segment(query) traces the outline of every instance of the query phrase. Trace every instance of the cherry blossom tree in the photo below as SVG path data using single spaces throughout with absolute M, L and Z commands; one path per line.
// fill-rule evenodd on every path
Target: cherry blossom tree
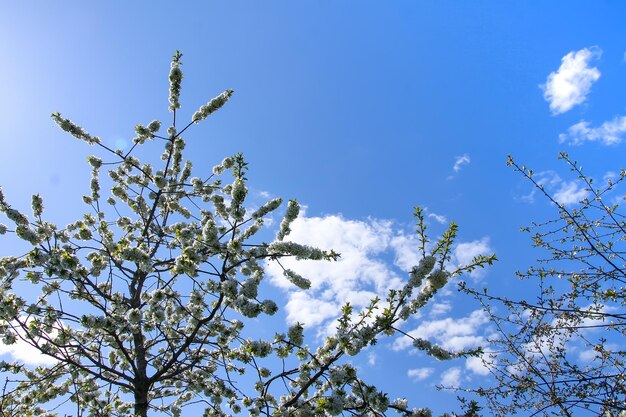
M 489 347 L 491 353 L 483 357 L 495 381 L 475 391 L 484 397 L 495 416 L 506 416 L 516 413 L 535 416 L 626 416 L 626 371 L 624 338 L 626 329 L 626 295 L 624 288 L 626 281 L 626 220 L 619 204 L 623 197 L 617 191 L 626 177 L 626 170 L 610 174 L 599 184 L 565 153 L 560 155 L 580 185 L 578 203 L 550 189 L 545 178 L 510 158 L 508 164 L 533 184 L 536 193 L 545 197 L 554 208 L 556 216 L 521 229 L 531 235 L 532 243 L 542 254 L 535 265 L 517 275 L 536 290 L 536 298 L 521 299 L 513 296 L 500 296 L 486 290 L 464 289 L 479 299 L 488 313 L 496 331 Z
M 26 253 L 0 258 L 0 332 L 3 344 L 27 344 L 50 359 L 51 365 L 32 367 L 18 361 L 0 363 L 5 376 L 0 416 L 52 416 L 71 406 L 77 416 L 180 415 L 185 406 L 203 407 L 205 416 L 248 415 L 256 416 L 381 415 L 430 416 L 427 408 L 410 409 L 405 399 L 390 401 L 387 394 L 358 377 L 357 369 L 345 359 L 399 331 L 400 324 L 421 309 L 452 276 L 491 263 L 496 257 L 477 256 L 471 264 L 452 270 L 446 270 L 456 232 L 454 223 L 437 242 L 428 242 L 422 210 L 416 209 L 422 258 L 401 287 L 390 289 L 386 299 L 373 299 L 367 309 L 356 311 L 348 304 L 344 305 L 335 333 L 320 343 L 305 344 L 303 325 L 295 324 L 267 340 L 250 338 L 247 326 L 253 319 L 278 312 L 277 302 L 262 296 L 265 263 L 290 258 L 331 262 L 341 256 L 331 250 L 323 250 L 289 241 L 290 225 L 300 212 L 297 201 L 288 202 L 273 242 L 262 242 L 258 237 L 266 218 L 281 207 L 282 199 L 273 199 L 253 211 L 246 205 L 248 165 L 241 153 L 224 159 L 205 177 L 193 176 L 192 162 L 184 158 L 185 140 L 182 135 L 222 107 L 232 97 L 233 90 L 226 90 L 195 112 L 188 123 L 180 127 L 181 53 L 175 53 L 169 74 L 169 107 L 173 122 L 162 134 L 159 120 L 136 126 L 134 144 L 128 152 L 111 149 L 98 138 L 57 112 L 51 118 L 66 132 L 103 153 L 87 158 L 91 168 L 90 192 L 82 198 L 87 208 L 84 216 L 64 227 L 45 221 L 42 197 L 32 196 L 32 216 L 13 208 L 0 190 L 0 209 L 11 226 L 0 225 L 0 234 L 13 234 L 31 247 Z M 419 338 L 414 346 L 441 360 L 474 354 L 478 351 L 450 352 Z M 136 149 L 162 147 L 162 155 L 155 165 L 138 160 Z M 293 270 L 284 269 L 284 276 L 296 287 L 307 289 L 311 282 Z M 104 167 L 108 168 L 108 178 L 100 177 Z M 105 184 L 111 195 L 101 193 Z

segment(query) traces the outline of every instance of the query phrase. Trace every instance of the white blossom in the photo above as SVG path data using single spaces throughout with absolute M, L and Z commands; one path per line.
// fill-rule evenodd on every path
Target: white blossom
M 88 133 L 82 128 L 78 126 L 68 119 L 62 118 L 60 113 L 53 113 L 51 116 L 54 121 L 63 130 L 69 133 L 76 138 L 82 140 L 91 145 L 97 144 L 101 141 L 99 137 L 93 136 Z
M 445 271 L 439 269 L 439 270 L 434 271 L 428 278 L 431 284 L 434 288 L 436 290 L 442 288 L 447 283 L 449 276 L 449 274 Z
M 180 108 L 180 104 L 179 100 L 181 87 L 181 83 L 183 78 L 183 74 L 180 68 L 180 59 L 183 55 L 177 51 L 174 56 L 174 58 L 172 61 L 169 76 L 170 85 L 169 94 L 169 110 L 174 111 Z
M 289 269 L 285 269 L 283 273 L 286 278 L 292 283 L 301 289 L 306 289 L 310 288 L 311 284 L 310 280 L 307 279 Z
M 291 232 L 290 225 L 297 217 L 299 213 L 300 207 L 297 201 L 293 200 L 289 200 L 287 210 L 285 216 L 280 225 L 279 231 L 276 237 L 276 240 L 281 241 Z
M 222 93 L 208 102 L 206 105 L 201 106 L 197 112 L 193 114 L 192 120 L 195 124 L 207 118 L 211 114 L 223 106 L 233 94 L 233 90 L 227 90 Z
M 261 218 L 277 209 L 282 203 L 282 198 L 276 198 L 269 201 L 262 206 L 254 212 L 251 216 L 253 219 Z

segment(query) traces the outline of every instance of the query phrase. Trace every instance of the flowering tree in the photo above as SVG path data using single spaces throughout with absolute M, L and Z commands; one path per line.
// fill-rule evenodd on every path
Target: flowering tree
M 508 163 L 534 185 L 537 191 L 551 202 L 559 215 L 547 221 L 535 223 L 521 230 L 531 234 L 533 246 L 541 249 L 545 256 L 525 272 L 518 273 L 519 277 L 537 284 L 538 294 L 535 300 L 496 296 L 490 292 L 465 289 L 481 300 L 497 331 L 497 336 L 491 341 L 494 354 L 484 357 L 496 383 L 476 391 L 485 398 L 496 417 L 520 412 L 527 415 L 583 416 L 587 415 L 626 416 L 626 370 L 624 337 L 626 333 L 626 294 L 623 289 L 626 282 L 626 220 L 618 204 L 616 190 L 626 177 L 626 171 L 622 171 L 598 186 L 567 153 L 560 156 L 584 187 L 586 197 L 572 208 L 562 204 L 547 189 L 543 181 L 529 169 L 516 163 L 510 157 Z
M 200 108 L 182 129 L 177 124 L 181 79 L 181 53 L 176 53 L 170 67 L 169 109 L 173 114 L 171 126 L 161 135 L 159 121 L 137 126 L 133 148 L 126 153 L 108 148 L 102 141 L 56 112 L 52 117 L 62 130 L 108 154 L 108 162 L 95 155 L 87 158 L 92 170 L 90 193 L 82 198 L 89 211 L 81 218 L 63 228 L 44 220 L 42 198 L 33 195 L 31 218 L 11 206 L 0 191 L 0 210 L 15 227 L 0 226 L 0 233 L 13 233 L 33 247 L 23 255 L 0 258 L 0 329 L 3 344 L 26 343 L 51 359 L 54 364 L 33 369 L 20 363 L 1 362 L 1 369 L 8 374 L 0 405 L 2 416 L 51 416 L 66 403 L 75 403 L 76 416 L 180 415 L 184 406 L 202 404 L 206 416 L 222 416 L 240 413 L 269 416 L 358 415 L 383 415 L 391 410 L 402 415 L 429 416 L 428 409 L 409 409 L 405 400 L 390 401 L 385 393 L 358 377 L 356 369 L 343 359 L 375 344 L 378 338 L 394 334 L 400 323 L 420 309 L 453 275 L 493 262 L 493 257 L 478 257 L 470 264 L 449 272 L 445 268 L 456 231 L 455 224 L 435 243 L 428 243 L 421 209 L 416 211 L 423 258 L 401 288 L 391 289 L 386 300 L 374 299 L 365 311 L 356 312 L 346 303 L 334 334 L 314 349 L 304 343 L 303 326 L 297 323 L 269 340 L 257 340 L 246 337 L 248 319 L 277 312 L 276 302 L 262 298 L 259 288 L 264 276 L 263 264 L 289 257 L 306 260 L 333 261 L 339 254 L 289 241 L 290 225 L 300 212 L 297 201 L 289 201 L 273 243 L 257 241 L 265 217 L 280 207 L 282 199 L 273 199 L 252 212 L 246 208 L 247 165 L 241 153 L 225 159 L 205 178 L 192 176 L 192 162 L 183 158 L 185 143 L 182 134 L 223 106 L 234 92 L 227 90 Z M 158 168 L 140 161 L 132 152 L 157 141 L 164 146 Z M 452 353 L 419 338 L 414 345 L 441 360 L 477 352 L 470 351 Z M 284 276 L 299 288 L 307 289 L 311 282 L 290 269 L 284 269 Z M 110 183 L 111 196 L 101 195 L 101 184 Z M 100 178 L 102 167 L 110 167 L 107 180 Z M 231 179 L 224 178 L 227 171 L 233 174 Z

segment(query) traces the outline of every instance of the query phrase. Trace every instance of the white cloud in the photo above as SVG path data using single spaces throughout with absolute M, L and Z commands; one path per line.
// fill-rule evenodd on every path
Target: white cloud
M 368 361 L 368 365 L 373 366 L 375 366 L 377 361 L 377 354 L 374 352 L 369 352 L 367 357 Z
M 555 201 L 566 206 L 576 204 L 583 199 L 588 196 L 589 193 L 580 182 L 576 180 L 568 181 L 563 180 L 560 176 L 553 171 L 543 171 L 536 173 L 533 177 L 538 184 L 544 187 L 547 193 L 551 194 Z M 534 203 L 537 188 L 533 188 L 529 194 L 520 197 L 521 200 L 530 203 Z
M 478 375 L 485 376 L 490 373 L 488 366 L 484 363 L 482 358 L 477 357 L 470 357 L 466 359 L 465 368 L 473 373 Z M 494 358 L 487 358 L 487 360 L 492 360 L 493 362 Z
M 606 183 L 607 182 L 615 180 L 618 176 L 618 175 L 616 172 L 612 171 L 608 171 L 604 174 L 603 179 Z
M 553 196 L 554 200 L 561 204 L 565 206 L 575 204 L 579 202 L 585 198 L 589 193 L 582 185 L 575 181 L 563 181 L 559 189 L 555 192 Z
M 20 328 L 18 328 L 17 333 L 18 337 L 16 343 L 9 345 L 5 345 L 0 340 L 0 356 L 6 355 L 10 355 L 13 360 L 32 366 L 42 366 L 40 365 L 48 366 L 53 365 L 58 362 L 51 357 L 43 354 L 34 347 L 22 340 L 19 336 L 24 334 L 24 331 Z
M 471 161 L 469 154 L 468 155 L 467 153 L 462 155 L 455 158 L 455 162 L 453 168 L 454 172 L 458 172 L 462 169 L 463 165 L 468 165 Z
M 614 145 L 618 144 L 622 141 L 622 137 L 626 134 L 626 116 L 621 116 L 605 122 L 598 127 L 589 127 L 589 122 L 583 121 L 575 124 L 568 128 L 567 132 L 559 135 L 559 140 L 561 143 L 566 142 L 573 145 L 579 145 L 587 141 L 596 141 L 605 145 Z
M 550 188 L 558 186 L 562 181 L 561 177 L 553 171 L 549 170 L 547 171 L 542 171 L 535 174 L 534 178 L 537 183 L 546 187 Z
M 447 301 L 444 302 L 434 303 L 430 311 L 430 317 L 435 317 L 443 315 L 450 311 L 452 308 L 451 304 Z
M 418 263 L 420 258 L 417 250 L 419 243 L 417 237 L 413 235 L 398 234 L 390 239 L 390 245 L 394 250 L 396 255 L 394 263 L 400 268 L 406 271 L 410 271 L 412 267 Z M 467 242 L 461 242 L 453 246 L 451 264 L 452 268 L 469 264 L 476 255 L 490 255 L 495 252 L 490 245 L 490 241 L 489 237 L 484 237 L 478 240 Z M 479 268 L 469 273 L 470 277 L 477 278 L 483 277 L 487 270 Z
M 489 237 L 483 237 L 482 239 L 469 242 L 460 243 L 454 248 L 453 255 L 453 261 L 460 266 L 471 264 L 473 258 L 479 255 L 490 255 L 494 253 L 493 249 L 489 246 Z M 478 268 L 468 274 L 474 278 L 481 278 L 486 273 L 486 269 Z
M 468 316 L 456 319 L 448 317 L 443 319 L 421 322 L 419 326 L 413 330 L 407 332 L 411 337 L 425 339 L 435 343 L 446 349 L 453 351 L 460 351 L 467 348 L 477 347 L 485 342 L 485 338 L 479 334 L 480 327 L 489 322 L 489 316 L 482 310 L 475 310 Z M 406 349 L 412 347 L 412 339 L 406 336 L 403 336 L 396 339 L 392 345 L 392 349 L 397 351 Z
M 434 372 L 434 368 L 426 367 L 425 368 L 421 368 L 409 369 L 407 372 L 407 376 L 417 382 L 423 380 L 427 378 Z
M 341 306 L 348 301 L 358 309 L 366 306 L 374 296 L 386 296 L 389 289 L 401 287 L 403 281 L 384 259 L 385 254 L 392 236 L 391 222 L 378 220 L 358 221 L 348 220 L 336 215 L 323 217 L 311 217 L 301 216 L 292 223 L 288 240 L 325 249 L 333 249 L 341 254 L 341 258 L 334 262 L 310 261 L 297 261 L 291 258 L 280 261 L 284 267 L 292 269 L 311 281 L 311 288 L 306 291 L 301 291 L 294 287 L 282 274 L 282 270 L 276 262 L 267 263 L 266 269 L 272 283 L 287 291 L 289 299 L 286 309 L 288 322 L 300 322 L 310 326 L 320 325 L 338 316 Z
M 578 356 L 580 362 L 587 364 L 592 362 L 599 356 L 599 352 L 598 352 L 593 349 L 587 349 L 581 351 Z
M 601 361 L 602 353 L 599 352 L 592 348 L 583 348 L 578 354 L 578 358 L 579 362 L 584 365 L 589 366 L 595 361 Z M 603 347 L 604 351 L 613 354 L 623 351 L 623 348 L 620 348 L 620 346 L 612 343 L 603 343 Z M 600 364 L 596 364 L 597 367 Z
M 0 356 L 8 354 L 16 361 L 24 363 L 28 365 L 37 366 L 43 365 L 47 366 L 56 364 L 56 360 L 50 357 L 40 353 L 37 349 L 23 341 L 19 340 L 13 345 L 5 345 L 0 342 Z
M 582 361 L 590 359 L 590 352 L 586 349 L 591 339 L 591 334 L 602 331 L 595 326 L 605 324 L 606 325 L 604 314 L 618 311 L 619 309 L 613 306 L 604 306 L 598 309 L 595 305 L 581 306 L 581 311 L 587 312 L 586 316 L 580 323 L 576 323 L 576 326 L 580 326 L 580 331 L 583 337 L 572 339 L 569 330 L 572 323 L 560 319 L 555 317 L 549 322 L 549 330 L 540 335 L 537 335 L 527 342 L 521 345 L 525 352 L 532 356 L 545 355 L 558 349 L 562 348 L 566 349 L 568 353 L 578 357 Z M 605 344 L 605 347 L 613 346 L 617 348 L 616 345 Z
M 610 201 L 612 205 L 622 205 L 626 199 L 626 195 L 617 195 L 619 196 L 614 196 Z
M 520 345 L 520 350 L 523 350 L 527 356 L 544 357 L 559 349 L 566 349 L 568 353 L 573 353 L 577 348 L 572 343 L 566 348 L 565 347 L 569 339 L 567 331 L 560 329 L 552 329 L 552 333 L 536 336 L 528 342 Z
M 417 265 L 420 259 L 420 255 L 418 252 L 419 243 L 414 233 L 410 235 L 399 234 L 390 239 L 390 246 L 394 249 L 395 255 L 394 264 L 401 269 L 408 272 L 413 266 Z
M 543 187 L 547 190 L 551 190 L 555 187 L 559 185 L 562 181 L 561 177 L 553 171 L 548 170 L 546 171 L 542 171 L 534 174 L 533 178 L 537 184 Z M 519 199 L 520 200 L 531 204 L 535 202 L 535 197 L 538 190 L 535 186 L 528 194 L 520 196 Z
M 449 369 L 442 373 L 441 381 L 441 385 L 445 387 L 455 388 L 460 386 L 461 371 L 459 367 L 454 367 Z
M 446 217 L 444 215 L 440 215 L 435 213 L 429 213 L 427 216 L 428 218 L 432 218 L 436 221 L 441 224 L 445 224 L 447 221 Z
M 407 274 L 420 260 L 419 243 L 413 234 L 409 235 L 394 229 L 391 221 L 372 219 L 361 221 L 349 220 L 337 215 L 330 215 L 323 217 L 307 217 L 303 214 L 291 224 L 292 233 L 287 238 L 292 241 L 325 249 L 332 249 L 341 254 L 340 260 L 334 262 L 314 261 L 298 261 L 292 258 L 281 259 L 282 266 L 295 271 L 311 281 L 311 288 L 305 291 L 300 290 L 285 278 L 281 266 L 275 262 L 267 262 L 266 269 L 270 282 L 286 292 L 288 299 L 285 310 L 288 323 L 300 322 L 309 327 L 320 326 L 320 334 L 333 330 L 342 305 L 349 301 L 358 310 L 367 306 L 374 297 L 386 298 L 390 289 L 400 288 L 406 280 Z M 454 253 L 466 253 L 458 250 Z
M 599 308 L 593 304 L 582 307 L 582 310 L 586 312 L 585 316 L 579 324 L 583 328 L 582 332 L 586 333 L 595 332 L 599 330 L 596 326 L 605 325 L 607 324 L 606 320 L 607 320 L 606 314 L 619 314 L 620 310 L 619 308 L 614 306 L 604 305 Z M 552 324 L 556 325 L 559 323 L 555 320 Z
M 286 305 L 287 319 L 289 323 L 299 322 L 311 326 L 316 326 L 331 318 L 339 316 L 341 306 L 334 302 L 321 300 L 312 295 L 302 291 L 296 291 L 290 294 L 289 300 Z M 305 276 L 310 278 L 310 274 Z
M 592 84 L 600 78 L 601 72 L 595 67 L 589 66 L 590 62 L 601 55 L 601 50 L 596 47 L 592 47 L 570 52 L 562 58 L 560 66 L 558 70 L 549 74 L 545 84 L 541 86 L 544 91 L 544 99 L 548 101 L 553 115 L 561 114 L 569 110 L 575 106 L 584 102 L 591 89 Z

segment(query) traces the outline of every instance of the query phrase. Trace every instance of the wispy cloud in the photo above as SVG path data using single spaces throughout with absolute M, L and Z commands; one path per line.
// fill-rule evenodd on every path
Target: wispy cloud
M 559 135 L 559 140 L 561 143 L 566 142 L 573 145 L 580 145 L 587 141 L 594 142 L 598 142 L 604 145 L 615 145 L 620 143 L 626 131 L 626 116 L 620 116 L 608 121 L 597 127 L 590 127 L 589 121 L 581 121 L 568 128 L 567 132 Z
M 538 184 L 544 187 L 547 192 L 551 194 L 555 201 L 566 206 L 576 204 L 588 196 L 590 192 L 585 189 L 583 184 L 576 180 L 568 181 L 563 180 L 558 174 L 550 170 L 537 172 L 533 177 Z M 530 193 L 520 197 L 520 200 L 530 203 L 534 203 L 537 189 L 533 188 Z
M 471 161 L 469 154 L 465 153 L 465 154 L 455 157 L 455 162 L 453 166 L 453 169 L 455 173 L 457 173 L 461 170 L 463 166 L 469 164 Z
M 592 84 L 598 80 L 601 74 L 599 70 L 595 67 L 590 66 L 591 61 L 598 58 L 601 54 L 601 50 L 597 47 L 585 48 L 578 51 L 571 51 L 562 58 L 560 67 L 557 71 L 550 73 L 547 78 L 546 83 L 541 86 L 544 91 L 544 98 L 548 102 L 553 115 L 560 114 L 566 112 L 575 106 L 584 102 L 589 94 Z
M 428 213 L 427 217 L 430 218 L 434 219 L 437 222 L 441 224 L 445 224 L 447 222 L 447 218 L 443 215 L 441 215 L 434 213 Z
M 407 376 L 417 382 L 422 381 L 429 377 L 434 372 L 434 368 L 428 367 L 423 367 L 425 368 L 421 368 L 409 369 L 407 372 Z

